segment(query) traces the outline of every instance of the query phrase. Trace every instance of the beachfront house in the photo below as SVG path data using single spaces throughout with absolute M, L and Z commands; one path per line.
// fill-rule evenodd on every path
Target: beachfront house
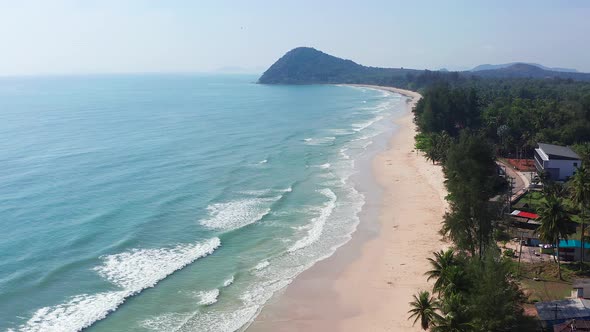
M 590 278 L 578 278 L 573 280 L 571 298 L 583 298 L 587 299 L 590 298 Z
M 562 324 L 562 323 L 567 322 L 573 319 L 580 320 L 590 320 L 590 300 L 579 298 L 573 298 L 571 299 L 566 299 L 548 302 L 539 302 L 535 304 L 539 319 L 541 320 L 544 330 L 553 330 L 554 325 Z
M 550 179 L 557 181 L 565 181 L 575 173 L 576 169 L 581 166 L 581 159 L 572 149 L 568 147 L 542 143 L 538 143 L 538 148 L 536 148 L 534 153 L 535 167 L 539 173 L 545 172 Z
M 579 261 L 581 257 L 581 250 L 580 246 L 581 244 L 579 240 L 575 240 L 571 239 L 565 240 L 561 239 L 559 244 L 560 248 L 559 249 L 559 255 L 561 260 L 566 261 Z M 584 241 L 584 261 L 590 261 L 590 243 Z

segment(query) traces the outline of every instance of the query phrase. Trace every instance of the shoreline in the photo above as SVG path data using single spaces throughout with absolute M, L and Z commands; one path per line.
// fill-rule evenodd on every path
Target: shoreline
M 330 257 L 317 263 L 297 277 L 287 288 L 275 296 L 268 302 L 254 321 L 247 327 L 247 331 L 298 331 L 302 330 L 323 331 L 420 331 L 419 323 L 413 327 L 407 316 L 412 295 L 419 290 L 431 288 L 423 274 L 428 268 L 427 257 L 446 246 L 438 232 L 446 206 L 444 180 L 440 166 L 434 166 L 414 151 L 415 128 L 411 111 L 421 96 L 416 92 L 396 88 L 367 85 L 349 85 L 383 90 L 400 94 L 408 98 L 404 114 L 394 120 L 397 129 L 389 139 L 386 149 L 378 153 L 370 163 L 370 175 L 382 193 L 376 202 L 367 202 L 360 215 L 361 223 L 349 242 L 342 246 Z

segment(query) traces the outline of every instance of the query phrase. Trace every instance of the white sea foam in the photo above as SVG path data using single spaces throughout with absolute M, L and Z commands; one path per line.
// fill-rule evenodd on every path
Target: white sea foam
M 192 317 L 192 314 L 166 313 L 143 321 L 139 324 L 145 328 L 154 331 L 163 332 L 172 331 L 176 331 Z
M 254 268 L 255 270 L 259 271 L 263 269 L 264 269 L 270 265 L 270 262 L 267 260 L 265 260 L 257 264 Z
M 384 117 L 380 115 L 368 121 L 361 123 L 356 123 L 351 126 L 353 126 L 353 130 L 357 132 L 360 131 L 361 131 L 371 126 L 375 123 L 383 119 Z
M 210 228 L 217 229 L 230 230 L 237 229 L 261 220 L 265 216 L 270 213 L 272 204 L 282 197 L 256 198 L 249 198 L 222 203 L 211 204 L 206 208 L 209 212 L 209 218 L 201 221 L 201 225 Z
M 317 241 L 322 233 L 325 224 L 329 216 L 330 216 L 336 205 L 337 197 L 331 189 L 325 188 L 318 191 L 330 199 L 328 201 L 321 210 L 319 215 L 311 220 L 310 227 L 307 236 L 297 241 L 292 247 L 288 249 L 290 253 L 291 252 L 304 248 Z
M 364 144 L 363 145 L 363 149 L 365 149 L 372 144 L 373 144 L 373 141 L 369 141 Z
M 100 275 L 115 285 L 119 286 L 122 290 L 92 294 L 83 294 L 75 296 L 63 303 L 52 307 L 45 307 L 36 311 L 31 319 L 19 328 L 21 331 L 58 332 L 79 331 L 106 317 L 109 313 L 116 310 L 127 298 L 153 286 L 158 282 L 180 269 L 200 258 L 210 254 L 221 245 L 219 238 L 214 238 L 201 243 L 179 245 L 171 248 L 149 249 L 136 249 L 123 253 L 101 257 L 104 263 L 94 269 Z
M 353 134 L 356 132 L 349 129 L 343 129 L 338 128 L 334 129 L 329 129 L 328 132 L 333 135 L 338 136 L 344 136 Z
M 191 319 L 183 324 L 177 331 L 188 332 L 196 331 L 203 332 L 234 332 L 241 329 L 245 325 L 249 323 L 256 315 L 260 307 L 259 305 L 250 305 L 243 308 L 230 311 L 221 311 L 202 313 L 195 313 Z M 171 330 L 160 330 L 163 332 Z
M 221 245 L 219 238 L 213 238 L 203 243 L 180 245 L 172 248 L 150 249 L 136 249 L 122 253 L 103 257 L 104 264 L 94 269 L 102 276 L 113 283 L 125 289 L 135 291 L 140 291 L 145 288 L 152 287 L 159 281 L 176 271 L 184 267 L 199 258 L 210 254 Z
M 213 289 L 213 290 L 206 291 L 202 291 L 197 294 L 200 299 L 199 303 L 197 304 L 207 306 L 216 303 L 221 290 L 217 289 Z
M 357 138 L 353 140 L 352 141 L 352 142 L 366 140 L 371 138 L 375 136 L 365 135 L 364 135 L 362 136 Z
M 258 163 L 260 164 L 264 164 L 268 163 L 268 160 L 266 159 L 263 160 Z
M 111 312 L 115 310 L 124 302 L 127 297 L 133 294 L 128 291 L 119 291 L 117 292 L 108 292 L 93 294 L 83 294 L 72 297 L 67 302 L 51 307 L 45 307 L 37 310 L 29 320 L 23 325 L 19 327 L 19 331 L 34 332 L 58 332 L 79 331 L 91 325 L 96 321 L 103 319 Z
M 314 138 L 305 138 L 304 140 L 304 144 L 312 146 L 325 145 L 331 145 L 337 137 L 331 136 L 328 137 Z
M 339 150 L 339 154 L 344 158 L 342 159 L 348 159 L 346 160 L 350 159 L 350 157 L 347 153 L 346 155 L 346 151 L 348 151 L 348 148 L 342 148 Z
M 259 190 L 249 190 L 239 191 L 238 193 L 246 195 L 257 196 L 263 196 L 272 194 L 273 190 L 271 189 L 263 189 Z
M 319 165 L 314 165 L 311 167 L 315 167 L 323 169 L 328 169 L 332 166 L 331 165 L 330 163 L 327 163 Z
M 232 275 L 231 278 L 228 279 L 224 281 L 223 286 L 226 287 L 231 286 L 229 285 L 233 284 L 234 280 L 235 280 L 235 276 Z

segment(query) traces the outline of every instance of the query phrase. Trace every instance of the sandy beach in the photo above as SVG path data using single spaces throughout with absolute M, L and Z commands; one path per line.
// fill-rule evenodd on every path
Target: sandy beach
M 273 298 L 247 330 L 249 331 L 421 331 L 418 323 L 414 328 L 408 318 L 409 302 L 417 291 L 431 289 L 423 274 L 430 268 L 427 259 L 432 253 L 446 247 L 438 233 L 446 206 L 442 171 L 440 166 L 432 164 L 414 150 L 415 127 L 411 110 L 421 96 L 416 92 L 386 87 L 366 86 L 399 93 L 409 97 L 406 113 L 394 122 L 398 128 L 391 139 L 388 149 L 378 154 L 372 162 L 372 173 L 381 190 L 381 201 L 367 205 L 359 228 L 349 243 L 342 247 L 331 257 L 318 263 L 303 273 L 281 294 Z

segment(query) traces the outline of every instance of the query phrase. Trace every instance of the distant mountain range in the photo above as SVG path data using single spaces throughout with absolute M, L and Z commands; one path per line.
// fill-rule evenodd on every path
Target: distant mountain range
M 463 78 L 470 78 L 476 76 L 484 78 L 558 78 L 585 81 L 590 81 L 590 74 L 577 72 L 558 70 L 535 64 L 519 63 L 500 65 L 485 65 L 479 66 L 470 71 L 453 72 L 420 70 L 401 68 L 383 68 L 363 66 L 352 61 L 336 57 L 308 47 L 298 47 L 288 52 L 267 69 L 259 79 L 259 83 L 268 84 L 316 84 L 341 83 L 374 84 L 396 86 L 408 86 L 411 82 L 420 87 L 422 80 L 444 79 L 455 80 Z
M 521 64 L 529 65 L 537 67 L 547 71 L 564 72 L 569 72 L 574 73 L 579 72 L 575 69 L 565 68 L 557 68 L 559 67 L 553 68 L 547 67 L 540 64 L 533 63 L 517 62 L 511 62 L 513 63 L 499 64 L 495 65 L 489 64 L 484 64 L 477 66 L 469 71 L 475 72 L 485 70 L 493 70 L 506 68 L 514 65 Z
M 522 63 L 516 63 L 508 66 L 495 69 L 486 69 L 470 72 L 474 75 L 482 77 L 495 78 L 536 78 L 540 79 L 545 78 L 554 78 L 571 79 L 581 81 L 590 81 L 590 74 L 586 73 L 566 71 L 548 70 L 539 67 L 539 65 Z

